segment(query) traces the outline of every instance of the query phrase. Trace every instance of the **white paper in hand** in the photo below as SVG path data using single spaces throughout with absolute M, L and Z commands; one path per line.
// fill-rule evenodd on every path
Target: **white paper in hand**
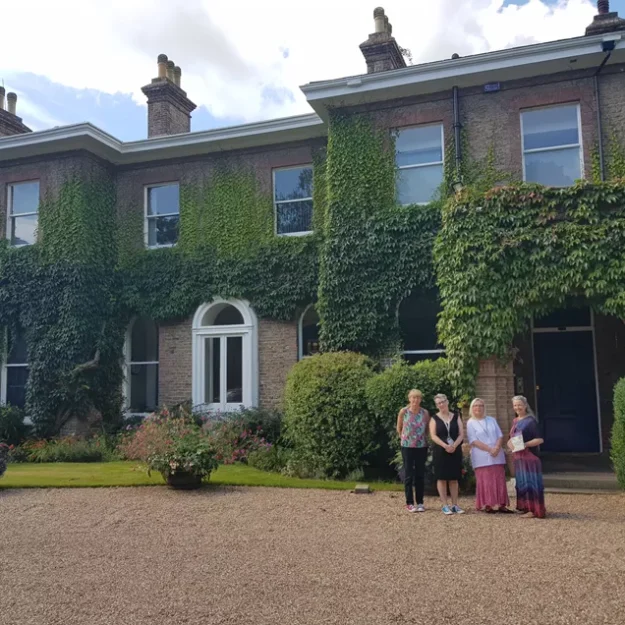
M 513 452 L 517 452 L 521 451 L 525 449 L 525 445 L 523 440 L 523 436 L 520 434 L 515 436 L 511 437 L 511 441 L 513 446 Z

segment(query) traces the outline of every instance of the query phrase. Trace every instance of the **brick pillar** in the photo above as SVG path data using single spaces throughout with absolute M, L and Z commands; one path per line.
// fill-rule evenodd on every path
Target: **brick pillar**
M 478 377 L 476 383 L 476 396 L 480 397 L 485 400 L 486 414 L 496 418 L 505 437 L 509 433 L 514 416 L 511 399 L 514 395 L 514 382 L 512 361 L 502 363 L 494 358 L 480 361 Z

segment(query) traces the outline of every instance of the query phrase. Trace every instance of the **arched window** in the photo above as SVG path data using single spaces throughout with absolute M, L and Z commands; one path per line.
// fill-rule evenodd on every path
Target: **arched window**
M 26 342 L 21 332 L 7 332 L 7 347 L 2 367 L 0 383 L 0 403 L 10 404 L 20 408 L 24 408 L 26 399 L 26 387 L 29 375 L 28 362 L 28 356 Z
M 126 343 L 126 399 L 128 412 L 132 414 L 145 414 L 155 411 L 158 406 L 159 352 L 159 332 L 158 325 L 150 319 L 139 317 L 132 321 L 129 327 Z
M 193 404 L 212 410 L 232 410 L 255 405 L 257 401 L 257 319 L 251 308 L 244 302 L 234 300 L 228 301 L 217 299 L 211 303 L 202 305 L 196 312 L 193 323 Z
M 299 359 L 313 355 L 319 352 L 319 317 L 313 304 L 311 304 L 303 312 L 299 320 L 298 335 Z
M 432 291 L 427 292 L 414 292 L 400 303 L 398 314 L 400 330 L 403 342 L 404 358 L 412 363 L 424 360 L 435 360 L 445 352 L 438 339 L 436 326 L 441 308 L 437 293 Z

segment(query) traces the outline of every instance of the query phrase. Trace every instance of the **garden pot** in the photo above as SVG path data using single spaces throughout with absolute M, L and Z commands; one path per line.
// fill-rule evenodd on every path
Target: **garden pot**
M 163 476 L 167 484 L 174 489 L 187 490 L 198 489 L 201 485 L 202 477 L 191 473 L 183 472 L 177 472 L 174 474 Z

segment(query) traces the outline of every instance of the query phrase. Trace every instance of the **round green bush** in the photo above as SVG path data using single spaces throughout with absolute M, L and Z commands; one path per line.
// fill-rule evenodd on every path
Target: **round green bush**
M 613 403 L 614 409 L 614 420 L 611 437 L 611 458 L 617 478 L 620 486 L 625 490 L 625 378 L 621 378 L 615 386 Z
M 343 477 L 353 471 L 362 467 L 364 457 L 376 448 L 376 423 L 367 405 L 365 390 L 367 383 L 374 375 L 373 363 L 367 356 L 350 352 L 336 352 L 323 354 L 303 359 L 292 368 L 288 376 L 285 392 L 284 436 L 292 445 L 298 458 L 307 458 L 314 472 L 320 471 L 327 477 Z

